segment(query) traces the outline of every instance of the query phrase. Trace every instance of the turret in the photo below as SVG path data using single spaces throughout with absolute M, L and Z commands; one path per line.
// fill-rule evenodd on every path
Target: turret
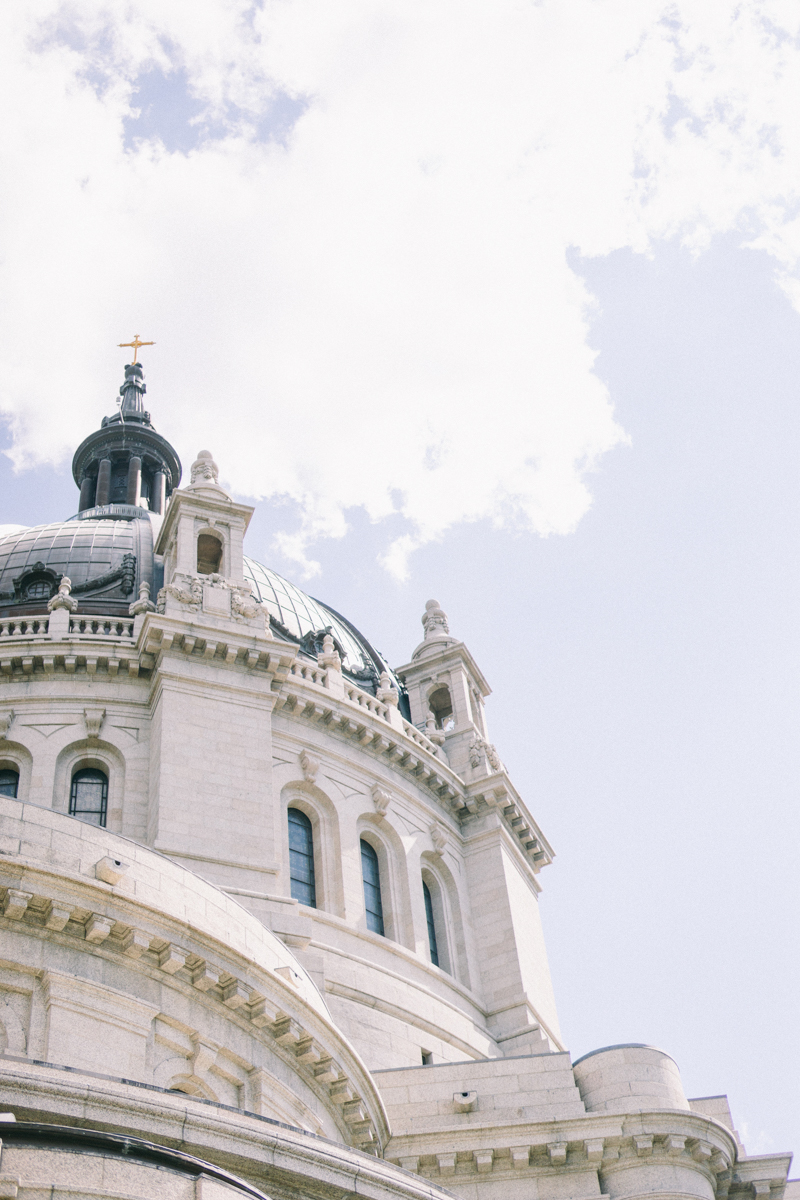
M 436 600 L 428 600 L 422 619 L 424 638 L 414 651 L 410 663 L 398 668 L 398 673 L 406 684 L 413 722 L 437 742 L 444 743 L 450 766 L 465 778 L 471 779 L 476 768 L 482 763 L 486 774 L 486 758 L 496 754 L 487 739 L 484 702 L 491 689 L 465 644 L 450 634 L 447 616 Z
M 73 458 L 73 477 L 80 490 L 79 517 L 122 519 L 154 513 L 164 515 L 169 496 L 180 485 L 181 465 L 176 453 L 167 440 L 157 433 L 144 406 L 146 387 L 141 363 L 135 361 L 125 366 L 125 379 L 120 389 L 119 412 L 102 419 L 101 428 L 82 441 Z

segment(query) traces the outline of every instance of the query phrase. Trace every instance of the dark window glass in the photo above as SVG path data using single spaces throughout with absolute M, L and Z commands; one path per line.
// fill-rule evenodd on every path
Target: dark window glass
M 17 798 L 19 781 L 19 775 L 17 771 L 10 769 L 2 769 L 0 772 L 0 795 L 8 796 L 13 798 Z
M 108 778 L 101 770 L 87 768 L 76 772 L 72 780 L 69 814 L 81 820 L 94 825 L 105 826 L 108 789 Z
M 26 592 L 26 597 L 28 600 L 49 599 L 51 594 L 51 588 L 48 582 L 44 581 L 38 581 L 28 585 Z
M 422 885 L 423 889 L 431 962 L 439 967 L 439 961 L 435 926 L 431 893 L 426 883 L 424 881 Z
M 372 931 L 384 936 L 384 926 L 381 897 L 379 861 L 376 851 L 369 843 L 362 839 L 360 843 L 367 926 Z
M 315 877 L 312 825 L 308 817 L 300 810 L 288 808 L 291 896 L 301 903 L 316 908 Z

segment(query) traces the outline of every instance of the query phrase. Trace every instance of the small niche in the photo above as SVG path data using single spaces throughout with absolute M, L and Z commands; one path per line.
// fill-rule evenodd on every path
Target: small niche
M 446 732 L 452 730 L 455 726 L 452 701 L 449 689 L 445 686 L 441 686 L 432 693 L 428 702 L 435 719 L 436 728 Z
M 221 572 L 222 554 L 222 544 L 216 536 L 207 533 L 199 534 L 197 542 L 197 570 L 198 574 L 208 575 Z

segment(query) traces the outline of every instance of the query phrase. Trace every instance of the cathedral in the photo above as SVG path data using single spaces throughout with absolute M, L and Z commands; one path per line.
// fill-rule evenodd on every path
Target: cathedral
M 405 663 L 391 666 L 350 621 L 244 553 L 251 510 L 223 490 L 211 452 L 200 450 L 184 482 L 178 454 L 150 422 L 142 366 L 133 353 L 114 413 L 76 449 L 72 470 L 79 493 L 76 515 L 6 536 L 0 545 L 0 1197 L 24 1200 L 289 1200 L 447 1200 L 800 1200 L 800 1181 L 789 1182 L 790 1154 L 747 1155 L 723 1096 L 687 1099 L 676 1063 L 663 1050 L 638 1043 L 603 1047 L 573 1061 L 560 1032 L 537 903 L 552 847 L 509 776 L 486 728 L 487 680 L 438 601 L 428 600 Z

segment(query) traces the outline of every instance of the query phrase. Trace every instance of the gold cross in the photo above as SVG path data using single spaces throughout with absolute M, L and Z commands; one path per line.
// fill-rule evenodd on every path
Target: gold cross
M 119 348 L 133 348 L 134 350 L 133 364 L 137 364 L 137 357 L 138 349 L 144 346 L 154 345 L 156 343 L 152 341 L 140 341 L 138 332 L 131 343 L 126 343 L 118 344 Z

